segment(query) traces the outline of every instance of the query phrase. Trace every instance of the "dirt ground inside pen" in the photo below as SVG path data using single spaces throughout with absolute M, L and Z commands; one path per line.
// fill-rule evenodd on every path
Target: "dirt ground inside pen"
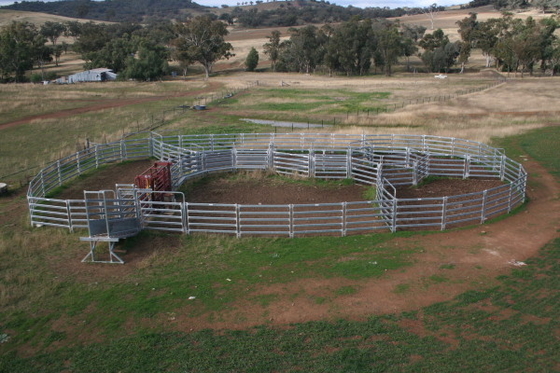
M 413 310 L 441 301 L 449 300 L 467 290 L 490 286 L 498 275 L 506 273 L 512 268 L 538 253 L 539 249 L 556 237 L 560 226 L 560 188 L 555 179 L 538 163 L 528 160 L 523 164 L 532 175 L 527 192 L 530 201 L 521 212 L 488 224 L 455 230 L 398 237 L 389 242 L 396 250 L 417 247 L 423 248 L 412 258 L 415 264 L 376 279 L 354 280 L 343 278 L 322 278 L 304 279 L 282 284 L 261 284 L 253 297 L 282 294 L 267 306 L 246 300 L 236 302 L 217 317 L 204 314 L 193 318 L 187 309 L 175 311 L 172 317 L 161 315 L 161 320 L 145 320 L 146 324 L 163 323 L 172 329 L 188 331 L 207 328 L 220 329 L 239 329 L 265 323 L 279 325 L 316 320 L 347 318 L 361 320 L 371 315 Z M 363 199 L 364 186 L 348 185 L 335 188 L 323 188 L 298 184 L 266 184 L 262 180 L 237 182 L 218 178 L 215 183 L 206 183 L 198 190 L 192 190 L 187 199 L 206 202 L 279 204 L 288 203 L 338 202 Z M 141 242 L 123 257 L 127 263 L 123 266 L 102 265 L 94 266 L 83 265 L 78 259 L 57 264 L 57 271 L 88 282 L 131 275 L 137 268 L 141 268 L 156 246 L 160 248 L 168 246 L 175 250 L 180 246 L 178 235 L 167 238 L 157 237 L 149 242 Z M 150 161 L 139 161 L 107 168 L 99 172 L 94 179 L 79 181 L 63 192 L 63 198 L 78 197 L 85 186 L 92 190 L 110 188 L 116 183 L 131 183 L 135 175 L 150 166 Z M 479 179 L 469 180 L 441 179 L 417 188 L 405 188 L 398 191 L 401 198 L 416 198 L 475 192 L 499 185 L 500 181 Z M 352 294 L 332 296 L 342 287 L 353 287 L 357 291 Z M 315 299 L 329 299 L 319 304 Z M 407 289 L 403 294 L 399 289 Z
M 302 183 L 289 183 L 266 177 L 266 175 L 256 172 L 246 177 L 238 178 L 231 178 L 227 176 L 210 178 L 209 181 L 195 186 L 186 193 L 186 201 L 191 202 L 203 203 L 246 204 L 287 204 L 328 203 L 362 201 L 367 187 L 361 184 L 324 186 L 318 185 L 306 185 Z M 55 198 L 68 199 L 82 199 L 84 190 L 114 190 L 116 184 L 134 184 L 134 178 L 152 165 L 154 161 L 146 160 L 118 164 L 97 172 L 94 177 L 81 179 L 73 183 Z M 415 198 L 440 197 L 478 192 L 502 185 L 501 181 L 494 179 L 438 179 L 417 187 L 401 187 L 397 189 L 397 198 Z

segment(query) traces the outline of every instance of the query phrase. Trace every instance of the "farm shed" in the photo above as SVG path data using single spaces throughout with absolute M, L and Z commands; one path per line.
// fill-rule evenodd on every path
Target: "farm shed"
M 105 68 L 98 68 L 89 70 L 77 73 L 63 78 L 57 79 L 57 83 L 65 84 L 83 82 L 100 82 L 110 80 L 116 80 L 117 75 L 111 69 Z

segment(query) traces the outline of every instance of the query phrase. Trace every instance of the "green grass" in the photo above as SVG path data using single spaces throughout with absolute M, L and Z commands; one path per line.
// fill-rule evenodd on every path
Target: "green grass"
M 365 321 L 312 322 L 293 325 L 287 329 L 264 326 L 238 331 L 163 332 L 155 333 L 147 331 L 88 345 L 60 348 L 48 353 L 44 352 L 26 358 L 7 351 L 0 358 L 0 372 L 24 372 L 29 371 L 56 372 L 67 370 L 74 372 L 89 372 L 94 366 L 96 372 L 180 372 L 189 371 L 212 372 L 236 371 L 253 372 L 282 372 L 295 371 L 320 372 L 481 372 L 481 368 L 486 372 L 556 372 L 560 361 L 560 345 L 557 340 L 559 326 L 557 317 L 560 312 L 560 239 L 547 246 L 520 271 L 524 274 L 502 276 L 499 285 L 493 288 L 469 291 L 448 302 L 434 304 L 418 312 L 372 317 Z M 49 331 L 43 343 L 55 343 L 68 337 L 63 334 Z M 321 306 L 327 299 L 318 296 L 316 303 Z M 344 289 L 339 294 L 351 293 L 351 289 Z M 406 325 L 417 325 L 412 330 Z M 30 327 L 22 321 L 21 327 Z
M 493 144 L 498 147 L 505 147 L 508 157 L 522 163 L 526 155 L 538 160 L 545 167 L 549 170 L 549 172 L 560 179 L 560 158 L 558 155 L 558 150 L 560 147 L 560 127 L 556 126 L 551 126 L 540 129 L 530 131 L 521 135 L 504 138 L 494 139 Z
M 254 90 L 250 96 L 240 97 L 234 100 L 223 103 L 224 107 L 232 108 L 241 106 L 245 109 L 259 112 L 266 111 L 273 116 L 275 112 L 283 114 L 302 118 L 311 113 L 315 115 L 354 114 L 358 111 L 362 111 L 375 110 L 379 108 L 385 108 L 386 104 L 381 100 L 386 100 L 391 96 L 391 92 L 354 92 L 350 90 L 329 90 L 322 93 L 308 90 L 298 89 L 284 89 L 277 88 L 269 89 L 262 89 Z

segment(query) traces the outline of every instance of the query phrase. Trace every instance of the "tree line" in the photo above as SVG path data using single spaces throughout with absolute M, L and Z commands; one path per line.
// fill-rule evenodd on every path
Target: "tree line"
M 535 7 L 539 9 L 544 13 L 546 12 L 551 13 L 558 13 L 560 10 L 560 0 L 472 0 L 465 6 L 461 6 L 464 8 L 473 8 L 482 6 L 491 5 L 495 8 L 499 10 L 503 10 L 526 9 L 531 7 Z
M 66 0 L 53 2 L 31 1 L 21 1 L 1 8 L 25 11 L 40 12 L 69 17 L 97 20 L 110 21 L 144 22 L 149 19 L 177 19 L 181 21 L 191 16 L 190 11 L 205 12 L 209 16 L 217 17 L 209 7 L 205 7 L 189 0 L 117 0 L 103 1 L 81 0 Z M 264 1 L 254 1 L 255 6 L 247 9 L 237 6 L 232 8 L 232 11 L 221 12 L 220 18 L 231 23 L 237 23 L 244 27 L 256 27 L 293 26 L 314 23 L 337 22 L 348 21 L 351 17 L 358 16 L 365 18 L 380 18 L 397 17 L 407 14 L 417 14 L 422 12 L 422 8 L 408 8 L 368 7 L 364 9 L 351 6 L 345 7 L 331 4 L 327 1 L 316 1 L 293 0 L 289 1 L 278 1 L 278 9 L 260 9 L 259 5 Z M 253 5 L 253 2 L 244 2 L 245 5 Z M 227 5 L 221 7 L 229 10 Z
M 473 49 L 479 48 L 487 59 L 487 65 L 509 72 L 533 73 L 536 68 L 555 75 L 560 69 L 560 41 L 555 33 L 560 21 L 554 17 L 537 20 L 530 18 L 521 21 L 506 13 L 500 18 L 479 21 L 475 12 L 457 22 L 460 40 L 452 43 L 441 29 L 426 34 L 426 27 L 405 25 L 386 20 L 354 18 L 338 25 L 327 24 L 321 27 L 311 25 L 289 29 L 289 39 L 284 39 L 279 31 L 273 31 L 263 46 L 273 71 L 354 75 L 366 75 L 372 72 L 392 75 L 395 65 L 403 62 L 410 71 L 410 57 L 419 56 L 427 71 L 448 73 L 455 65 L 460 64 L 462 73 Z M 36 80 L 53 79 L 45 73 L 45 65 L 58 62 L 60 56 L 71 48 L 85 61 L 84 68 L 89 69 L 101 67 L 112 69 L 121 79 L 154 80 L 170 73 L 169 61 L 176 61 L 184 75 L 193 64 L 201 64 L 208 78 L 216 61 L 233 57 L 233 46 L 225 41 L 228 31 L 225 22 L 206 16 L 199 16 L 185 22 L 155 21 L 145 25 L 133 23 L 102 24 L 71 22 L 47 22 L 39 27 L 26 22 L 15 22 L 0 29 L 0 81 L 26 81 L 26 72 L 34 68 L 41 72 L 31 76 Z M 254 71 L 258 64 L 258 52 L 252 48 L 246 62 L 247 70 Z M 72 44 L 58 42 L 62 35 L 74 40 Z
M 1 8 L 23 11 L 39 12 L 69 17 L 97 20 L 114 21 L 141 22 L 148 18 L 173 18 L 182 12 L 193 10 L 203 11 L 207 8 L 189 0 L 117 0 L 103 1 L 81 0 L 65 0 L 61 1 L 44 2 L 42 1 L 21 1 Z
M 492 19 L 482 22 L 478 21 L 476 13 L 472 13 L 457 23 L 461 41 L 451 42 L 441 29 L 426 34 L 426 27 L 401 25 L 397 22 L 355 18 L 338 26 L 326 25 L 320 28 L 310 25 L 300 28 L 291 28 L 288 40 L 281 41 L 280 31 L 274 31 L 269 37 L 269 42 L 264 45 L 264 49 L 271 62 L 272 70 L 308 73 L 320 71 L 350 75 L 364 75 L 374 71 L 391 75 L 395 64 L 404 61 L 409 71 L 409 57 L 418 56 L 428 71 L 448 73 L 453 66 L 460 64 L 462 73 L 474 47 L 480 49 L 487 59 L 487 67 L 493 66 L 505 72 L 527 72 L 532 74 L 536 66 L 544 73 L 547 69 L 551 74 L 556 74 L 560 69 L 560 42 L 555 32 L 560 24 L 558 19 L 553 17 L 537 21 L 530 17 L 524 20 L 514 18 L 512 14 L 506 13 L 500 18 Z
M 85 60 L 84 69 L 90 69 L 101 67 L 112 69 L 121 79 L 154 80 L 170 73 L 169 61 L 178 61 L 185 74 L 190 65 L 197 63 L 202 65 L 208 77 L 215 62 L 221 59 L 232 57 L 233 47 L 223 39 L 228 33 L 225 23 L 206 16 L 200 16 L 179 24 L 164 20 L 142 25 L 134 23 L 98 24 L 73 21 L 64 23 L 56 22 L 47 22 L 39 28 L 29 22 L 14 22 L 0 29 L 0 80 L 6 82 L 13 81 L 18 82 L 27 81 L 25 73 L 35 67 L 43 70 L 45 64 L 56 62 L 62 53 L 70 48 Z M 72 45 L 57 42 L 62 36 L 73 39 Z M 35 76 L 36 80 L 53 79 L 43 73 Z

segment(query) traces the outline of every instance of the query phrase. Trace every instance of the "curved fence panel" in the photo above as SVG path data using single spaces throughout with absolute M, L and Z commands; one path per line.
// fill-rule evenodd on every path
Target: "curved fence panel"
M 88 226 L 84 201 L 47 198 L 59 187 L 76 177 L 106 164 L 133 159 L 155 157 L 160 160 L 172 162 L 172 184 L 175 189 L 187 180 L 210 173 L 239 170 L 272 170 L 280 174 L 299 175 L 327 179 L 353 179 L 357 182 L 374 187 L 377 194 L 374 200 L 335 203 L 274 205 L 249 205 L 187 202 L 173 198 L 156 204 L 143 201 L 131 202 L 146 229 L 193 233 L 198 232 L 231 234 L 239 236 L 250 235 L 296 236 L 361 234 L 386 229 L 393 231 L 405 229 L 444 229 L 470 224 L 480 224 L 491 218 L 507 213 L 524 202 L 527 174 L 520 164 L 506 157 L 502 151 L 474 141 L 425 135 L 376 135 L 292 133 L 288 134 L 232 134 L 163 136 L 153 133 L 149 138 L 98 144 L 46 166 L 31 181 L 28 191 L 29 210 L 32 224 L 65 227 L 71 230 Z M 504 181 L 504 185 L 481 192 L 438 198 L 398 199 L 395 186 L 417 185 L 429 175 L 459 178 L 496 178 Z

